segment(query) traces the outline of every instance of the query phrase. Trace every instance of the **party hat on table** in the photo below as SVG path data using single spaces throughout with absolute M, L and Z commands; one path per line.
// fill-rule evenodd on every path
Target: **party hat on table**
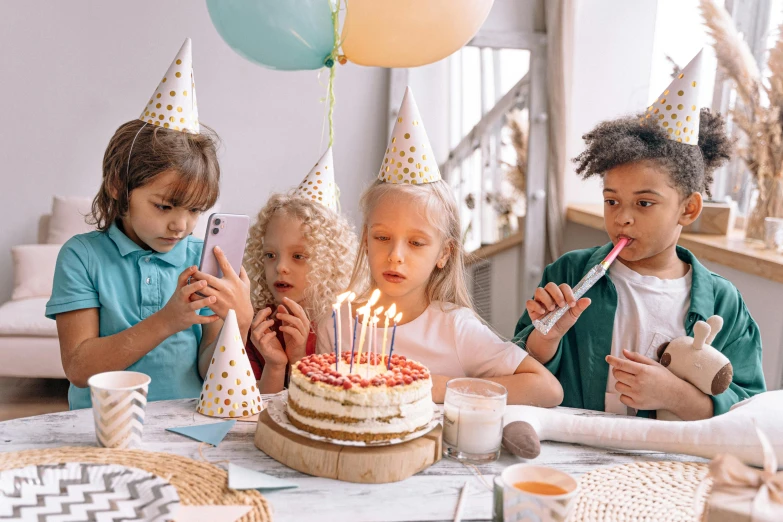
M 143 111 L 139 119 L 147 123 L 189 133 L 198 134 L 200 131 L 194 79 L 192 65 L 191 39 L 187 38 L 180 49 Z
M 403 183 L 422 184 L 438 181 L 442 179 L 425 129 L 410 87 L 407 87 L 402 101 L 391 137 L 378 178 L 383 181 L 398 184 Z
M 202 414 L 215 417 L 243 417 L 256 414 L 260 411 L 262 402 L 250 363 L 242 342 L 234 310 L 229 310 L 216 344 L 215 350 L 204 383 L 198 404 L 197 411 Z
M 701 81 L 702 59 L 702 51 L 700 51 L 676 77 L 648 108 L 641 121 L 658 125 L 666 131 L 670 139 L 692 145 L 698 145 L 700 116 L 699 101 L 699 92 Z
M 296 190 L 297 195 L 316 201 L 324 205 L 331 210 L 338 211 L 339 188 L 336 183 L 334 173 L 332 146 L 330 146 L 304 179 Z

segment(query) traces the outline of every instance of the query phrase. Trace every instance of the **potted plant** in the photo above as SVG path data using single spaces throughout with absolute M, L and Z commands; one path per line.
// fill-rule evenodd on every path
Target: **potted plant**
M 779 35 L 776 45 L 769 51 L 768 66 L 771 74 L 768 79 L 763 78 L 748 45 L 737 31 L 731 16 L 717 0 L 700 0 L 700 5 L 709 33 L 715 39 L 713 44 L 720 68 L 735 82 L 737 101 L 730 112 L 732 121 L 745 135 L 738 148 L 738 153 L 747 167 L 758 190 L 758 196 L 755 207 L 748 213 L 746 238 L 762 240 L 764 236 L 764 221 L 766 217 L 783 217 L 783 111 L 783 41 Z

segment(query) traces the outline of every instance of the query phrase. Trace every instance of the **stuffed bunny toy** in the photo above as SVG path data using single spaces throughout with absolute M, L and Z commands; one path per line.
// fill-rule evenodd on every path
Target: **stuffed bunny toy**
M 717 395 L 724 392 L 732 382 L 733 368 L 728 358 L 710 344 L 720 331 L 724 323 L 720 316 L 714 315 L 705 322 L 700 320 L 693 327 L 694 337 L 683 336 L 661 346 L 658 350 L 658 354 L 661 364 L 666 367 L 675 375 L 693 385 L 707 395 Z M 675 414 L 665 410 L 657 410 L 657 418 L 663 420 L 680 420 Z

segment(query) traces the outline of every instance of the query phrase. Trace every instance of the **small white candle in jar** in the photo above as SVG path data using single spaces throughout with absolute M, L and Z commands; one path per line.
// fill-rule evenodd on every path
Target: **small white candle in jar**
M 444 423 L 443 438 L 444 444 L 452 447 L 461 453 L 476 456 L 487 455 L 498 452 L 501 444 L 503 423 L 507 394 L 505 388 L 500 385 L 485 380 L 464 378 L 449 380 L 444 405 Z

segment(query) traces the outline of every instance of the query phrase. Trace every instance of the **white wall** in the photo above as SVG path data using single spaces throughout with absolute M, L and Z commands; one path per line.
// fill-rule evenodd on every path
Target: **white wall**
M 578 155 L 584 148 L 582 137 L 600 122 L 644 110 L 649 102 L 648 98 L 658 0 L 577 0 L 577 14 L 575 23 L 572 96 L 570 108 L 570 117 L 566 148 L 569 161 L 566 176 L 565 195 L 567 203 L 594 203 L 602 201 L 600 179 L 594 178 L 582 182 L 574 173 L 574 165 L 570 160 Z
M 102 154 L 114 130 L 123 122 L 137 118 L 186 36 L 193 39 L 194 65 L 201 121 L 217 130 L 224 144 L 220 158 L 223 171 L 220 203 L 223 211 L 254 215 L 272 191 L 283 191 L 297 184 L 319 158 L 328 141 L 327 129 L 322 127 L 328 73 L 269 71 L 238 56 L 222 41 L 210 21 L 204 1 L 187 0 L 115 2 L 72 0 L 67 2 L 0 0 L 0 99 L 3 103 L 0 130 L 0 274 L 0 303 L 10 297 L 12 276 L 9 248 L 16 244 L 35 243 L 38 217 L 49 211 L 53 194 L 93 196 L 100 182 Z M 355 219 L 358 195 L 378 171 L 386 143 L 386 119 L 388 104 L 388 71 L 350 65 L 338 67 L 336 84 L 335 137 L 335 167 L 345 213 Z

